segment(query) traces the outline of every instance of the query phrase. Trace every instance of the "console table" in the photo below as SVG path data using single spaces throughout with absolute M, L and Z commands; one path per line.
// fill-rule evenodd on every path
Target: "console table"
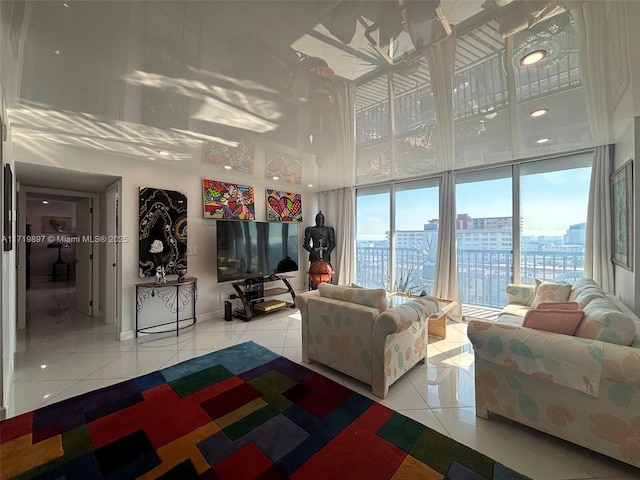
M 176 280 L 161 284 L 148 282 L 136 284 L 136 315 L 135 319 L 136 337 L 141 333 L 165 333 L 175 331 L 177 336 L 180 330 L 188 327 L 194 325 L 196 321 L 195 310 L 195 306 L 197 299 L 197 278 L 189 277 L 180 282 Z M 145 301 L 157 296 L 164 308 L 172 314 L 176 317 L 165 320 L 160 320 L 150 325 L 141 327 L 139 324 L 139 316 L 143 308 Z M 180 318 L 180 313 L 184 311 L 189 303 L 191 306 L 191 317 Z
M 293 289 L 289 281 L 290 276 L 273 274 L 268 276 L 252 277 L 231 284 L 237 293 L 237 297 L 242 301 L 243 307 L 235 311 L 234 316 L 243 320 L 248 321 L 253 317 L 261 314 L 268 313 L 288 307 L 294 308 L 295 294 Z M 267 298 L 285 294 L 291 294 L 292 303 L 284 302 L 284 305 L 275 309 L 263 312 L 256 312 L 254 308 L 255 304 L 262 302 Z M 266 288 L 265 285 L 274 282 L 282 282 L 283 286 Z

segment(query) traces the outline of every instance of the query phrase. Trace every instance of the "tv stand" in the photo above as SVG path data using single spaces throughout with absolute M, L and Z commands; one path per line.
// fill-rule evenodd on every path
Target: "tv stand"
M 231 283 L 242 303 L 242 308 L 238 309 L 234 312 L 234 317 L 241 319 L 245 321 L 249 321 L 255 316 L 280 310 L 284 308 L 295 308 L 295 293 L 289 281 L 290 276 L 272 274 L 274 275 L 251 277 L 244 280 Z M 293 301 L 284 303 L 283 305 L 267 311 L 260 311 L 254 306 L 272 297 L 289 293 Z M 271 287 L 268 283 L 281 282 L 284 286 L 275 286 Z

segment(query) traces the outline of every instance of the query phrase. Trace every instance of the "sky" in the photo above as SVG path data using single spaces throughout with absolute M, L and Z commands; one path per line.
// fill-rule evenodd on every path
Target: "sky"
M 588 167 L 540 174 L 522 175 L 521 180 L 521 215 L 523 219 L 523 235 L 535 235 L 562 236 L 571 225 L 586 222 L 590 169 Z M 511 179 L 494 180 L 460 184 L 456 188 L 456 210 L 458 214 L 467 213 L 473 218 L 512 216 L 511 197 Z M 438 218 L 438 188 L 401 191 L 397 193 L 396 208 L 396 230 L 422 230 L 425 223 L 434 218 Z M 389 194 L 384 194 L 358 197 L 357 229 L 358 239 L 372 240 L 385 238 L 385 232 L 389 230 Z

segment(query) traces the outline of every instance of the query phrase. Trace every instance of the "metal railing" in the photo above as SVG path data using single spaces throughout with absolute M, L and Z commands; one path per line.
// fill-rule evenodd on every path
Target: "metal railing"
M 356 251 L 356 280 L 359 285 L 368 288 L 384 288 L 390 291 L 395 290 L 432 293 L 435 269 L 434 256 L 409 247 L 396 249 L 395 282 L 391 285 L 389 258 L 389 248 L 384 246 L 368 247 L 357 246 Z M 459 249 L 457 254 L 459 278 L 462 300 L 464 304 L 497 308 L 503 307 L 507 302 L 505 290 L 507 285 L 512 282 L 513 272 L 513 256 L 510 250 L 489 250 Z M 572 283 L 583 276 L 584 260 L 584 252 L 563 250 L 549 251 L 530 251 L 526 250 L 521 252 L 521 283 L 535 284 L 535 279 L 561 281 Z

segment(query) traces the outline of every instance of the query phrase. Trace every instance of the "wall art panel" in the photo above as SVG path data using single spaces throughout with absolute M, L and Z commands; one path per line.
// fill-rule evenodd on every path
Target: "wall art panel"
M 167 274 L 173 274 L 178 269 L 187 268 L 187 198 L 184 193 L 147 187 L 140 187 L 139 198 L 139 271 L 141 277 L 154 276 L 156 267 L 163 266 Z
M 268 221 L 297 222 L 302 222 L 302 213 L 301 194 L 277 191 L 270 189 L 266 189 L 267 217 Z
M 254 187 L 205 179 L 203 181 L 203 214 L 204 218 L 225 219 L 248 220 L 255 220 L 255 204 Z

